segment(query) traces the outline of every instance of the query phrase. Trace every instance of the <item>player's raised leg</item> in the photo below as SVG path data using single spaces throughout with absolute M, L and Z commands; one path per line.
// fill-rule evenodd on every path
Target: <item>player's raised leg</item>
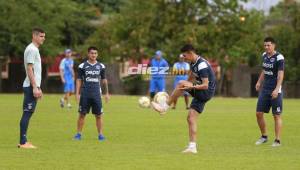
M 176 87 L 172 93 L 168 101 L 167 102 L 168 105 L 170 105 L 181 96 L 182 96 L 182 95 L 184 91 L 185 90 L 181 88 L 185 88 L 183 87 L 188 86 L 190 85 L 191 86 L 193 85 L 192 82 L 187 81 L 185 80 L 181 80 Z
M 183 88 L 188 85 L 192 85 L 192 83 L 188 81 L 182 80 L 177 84 L 177 85 L 175 89 L 173 91 L 168 100 L 167 102 L 162 105 L 155 102 L 151 102 L 152 106 L 154 109 L 155 110 L 161 114 L 165 113 L 168 109 L 171 104 L 175 101 L 183 94 L 184 90 L 181 88 Z
M 186 104 L 186 109 L 189 109 L 189 104 L 188 106 L 189 102 L 189 98 L 188 94 L 184 94 L 185 106 Z

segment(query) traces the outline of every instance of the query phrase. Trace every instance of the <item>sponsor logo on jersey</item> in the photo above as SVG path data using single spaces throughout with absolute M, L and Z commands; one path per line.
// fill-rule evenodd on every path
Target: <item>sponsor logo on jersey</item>
M 264 70 L 264 74 L 269 75 L 273 75 L 273 72 L 272 71 L 268 71 Z
M 274 62 L 275 60 L 275 58 L 271 58 L 270 61 L 270 62 Z
M 263 63 L 263 67 L 268 68 L 273 68 L 275 66 L 273 64 Z
M 85 74 L 88 75 L 99 75 L 100 73 L 100 71 L 86 71 Z
M 99 79 L 97 78 L 93 78 L 87 77 L 86 80 L 86 82 L 99 82 Z

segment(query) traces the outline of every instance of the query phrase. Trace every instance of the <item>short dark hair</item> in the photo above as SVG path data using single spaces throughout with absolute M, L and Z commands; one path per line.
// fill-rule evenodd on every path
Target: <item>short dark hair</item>
M 92 51 L 90 50 L 94 50 L 98 51 L 98 48 L 94 46 L 90 46 L 88 49 L 88 52 Z
M 190 44 L 188 44 L 184 45 L 181 49 L 181 51 L 182 53 L 186 52 L 191 51 L 195 52 L 195 48 Z
M 276 43 L 274 38 L 270 37 L 266 37 L 264 40 L 264 42 L 270 42 L 274 44 Z
M 36 27 L 32 29 L 32 34 L 45 33 L 45 31 L 43 29 Z

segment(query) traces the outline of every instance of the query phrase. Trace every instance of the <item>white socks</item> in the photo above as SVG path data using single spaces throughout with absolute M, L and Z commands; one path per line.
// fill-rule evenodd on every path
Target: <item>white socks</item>
M 196 142 L 189 142 L 189 146 L 187 147 L 192 148 L 196 148 Z

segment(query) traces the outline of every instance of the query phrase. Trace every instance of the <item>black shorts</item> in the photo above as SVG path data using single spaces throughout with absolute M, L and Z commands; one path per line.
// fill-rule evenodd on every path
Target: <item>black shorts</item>
M 191 103 L 190 108 L 192 108 L 198 112 L 198 113 L 202 113 L 204 109 L 204 107 L 207 101 L 208 101 L 213 97 L 214 93 L 214 91 L 206 90 L 197 90 L 193 89 L 193 90 L 186 91 L 193 96 L 193 99 Z
M 77 111 L 81 114 L 86 114 L 90 112 L 90 108 L 92 108 L 92 113 L 96 115 L 99 115 L 103 113 L 102 103 L 101 99 L 101 95 L 86 95 L 82 94 L 80 97 L 79 110 Z
M 30 87 L 23 87 L 24 94 L 23 105 L 23 111 L 32 112 L 32 114 L 35 110 L 37 104 L 37 100 L 34 96 L 33 93 L 33 89 L 30 85 Z
M 282 93 L 279 93 L 277 98 L 273 99 L 272 98 L 270 93 L 268 93 L 261 91 L 258 98 L 257 104 L 256 111 L 259 112 L 269 113 L 271 106 L 272 108 L 272 113 L 277 115 L 282 113 L 283 108 L 282 103 Z

